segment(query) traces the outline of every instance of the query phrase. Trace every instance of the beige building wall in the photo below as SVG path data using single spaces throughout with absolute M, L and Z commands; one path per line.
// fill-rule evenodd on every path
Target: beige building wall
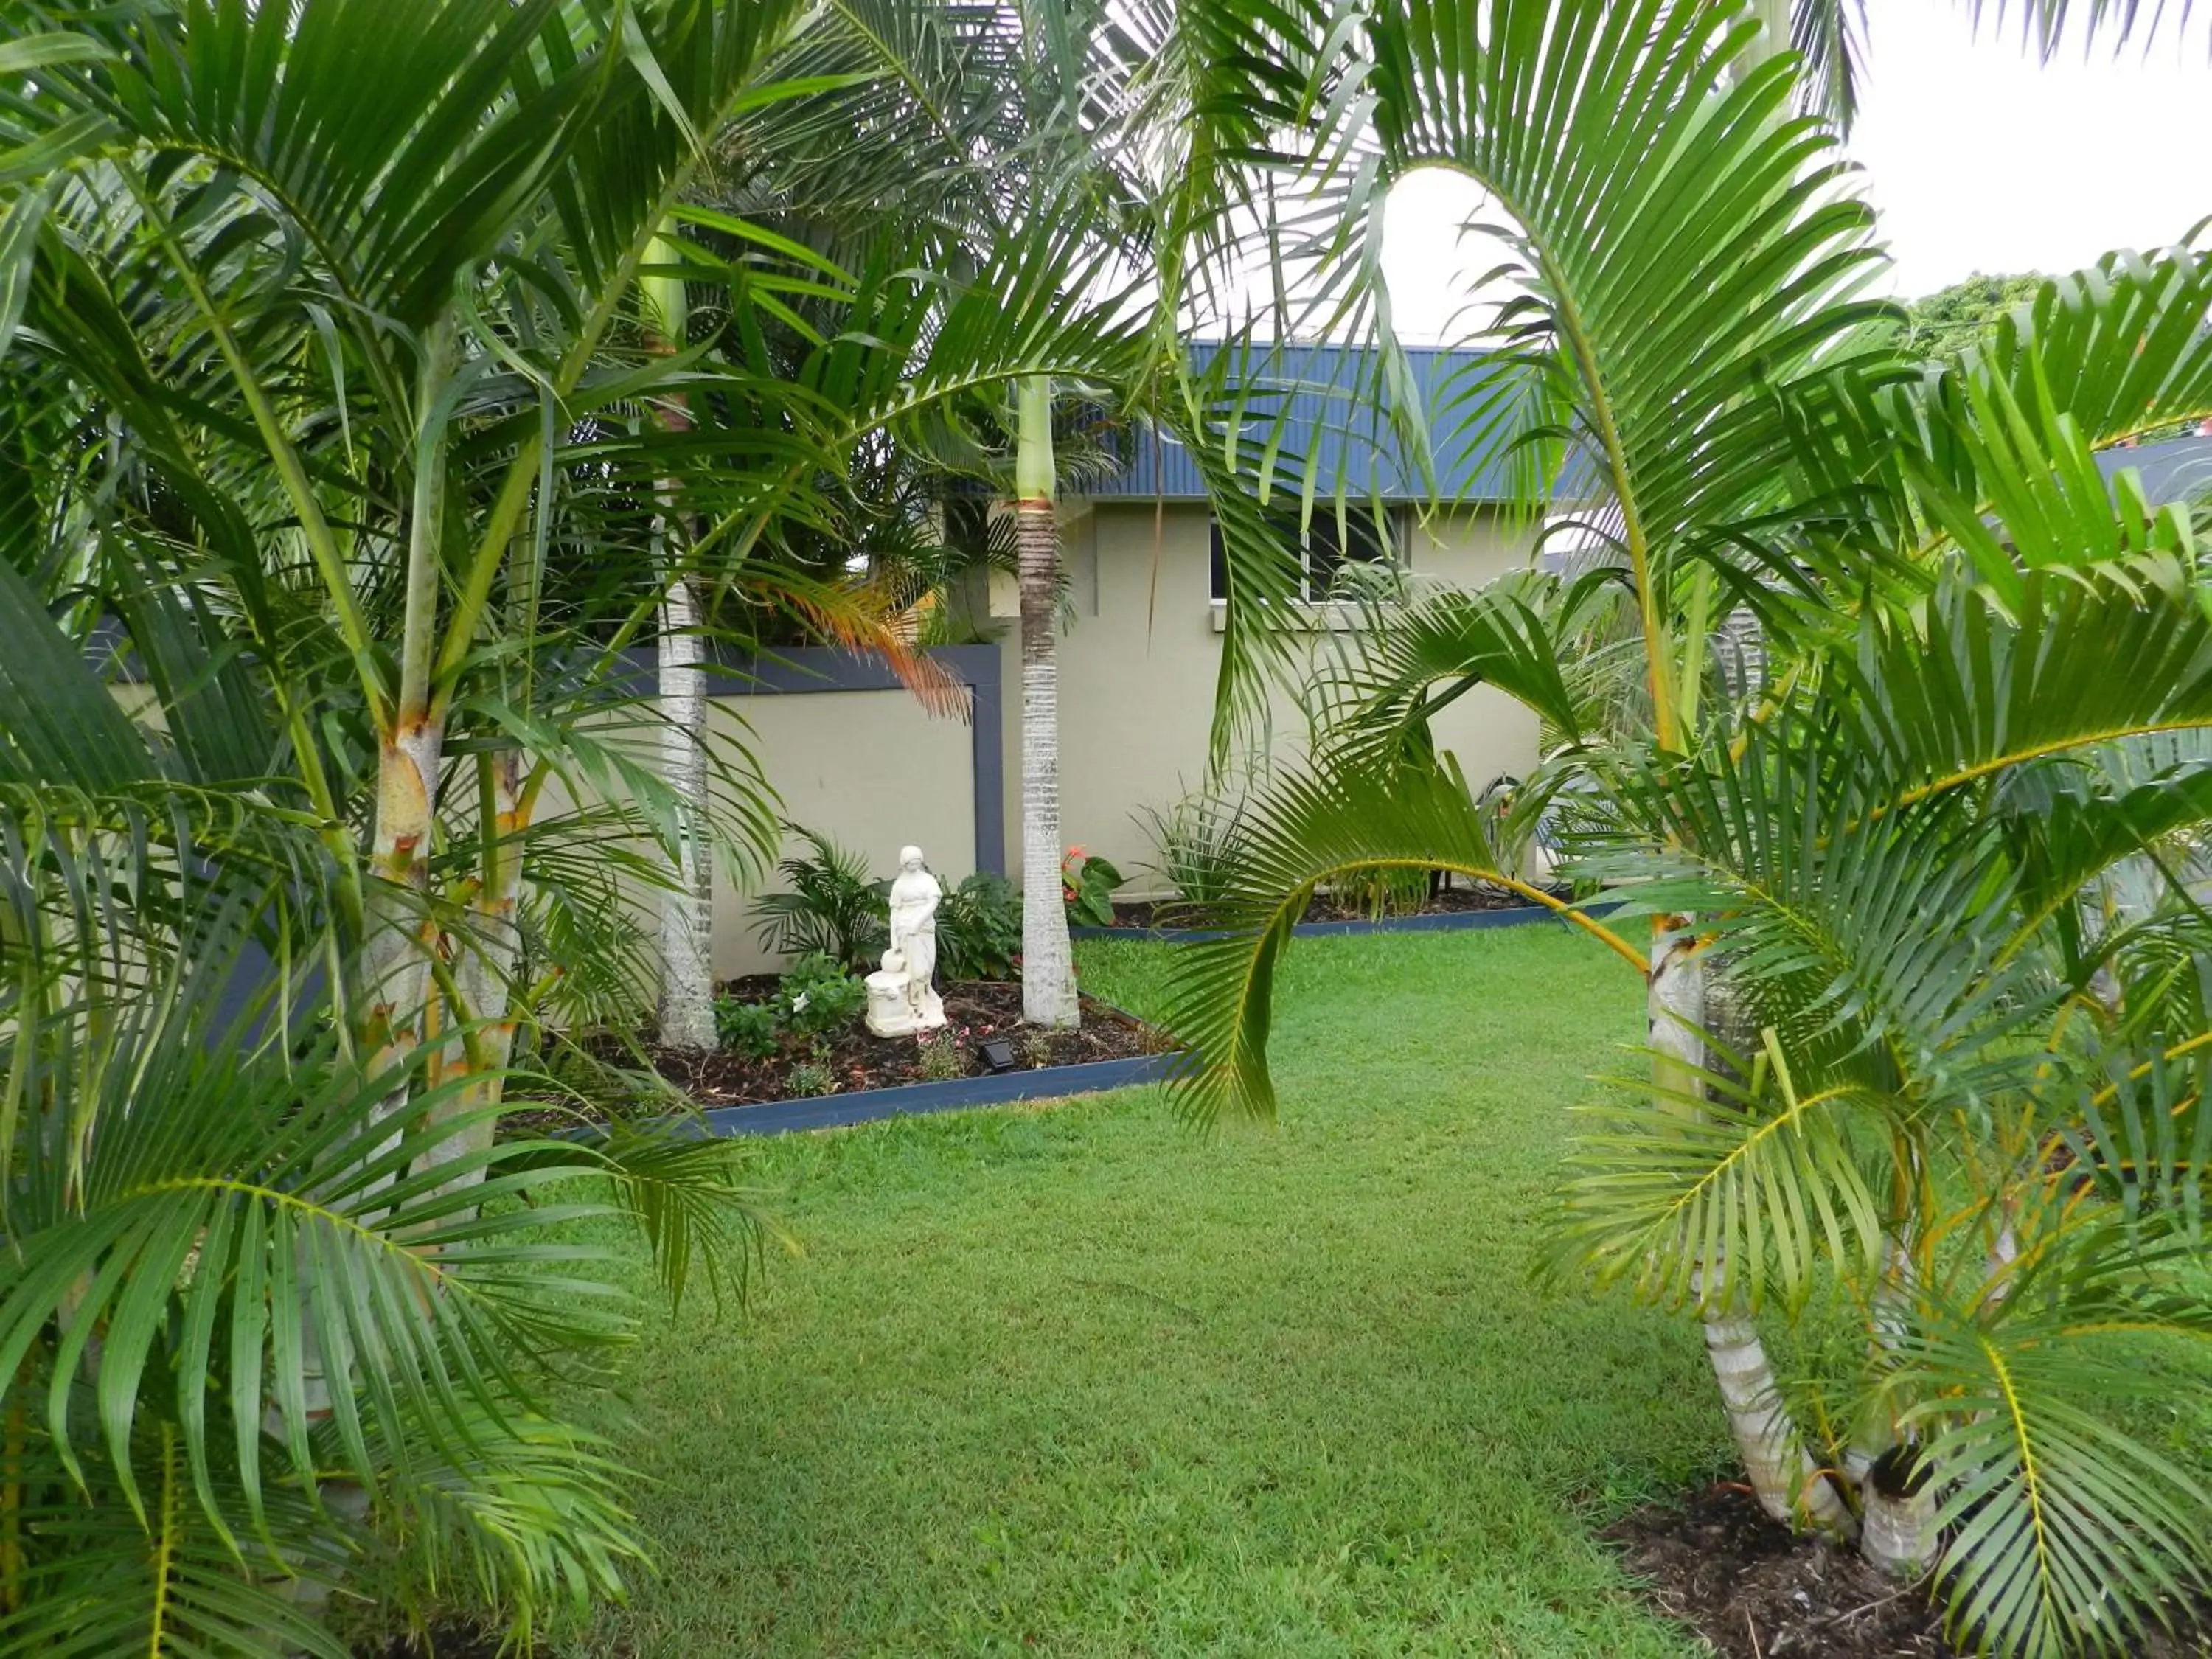
M 718 735 L 748 747 L 780 799 L 781 817 L 821 832 L 866 860 L 872 875 L 891 874 L 902 844 L 921 846 L 934 871 L 951 883 L 974 871 L 975 823 L 970 730 L 963 722 L 928 714 L 915 698 L 901 690 L 763 694 L 713 698 L 711 714 Z M 762 971 L 779 964 L 757 945 L 744 894 L 728 869 L 721 868 L 714 878 L 714 968 L 718 978 Z M 785 884 L 771 872 L 763 890 L 775 890 Z
M 1072 618 L 1060 639 L 1062 816 L 1065 840 L 1112 859 L 1130 878 L 1130 897 L 1158 894 L 1143 808 L 1165 808 L 1203 786 L 1222 641 L 1210 592 L 1210 517 L 1203 505 L 1116 501 L 1063 508 Z M 921 845 L 939 874 L 955 882 L 975 867 L 970 731 L 961 721 L 933 716 L 903 690 L 764 694 L 714 700 L 720 730 L 748 744 L 781 801 L 781 817 L 823 831 L 865 859 L 872 875 L 888 875 L 904 842 Z M 1503 695 L 1483 688 L 1458 701 L 1435 720 L 1436 736 L 1477 787 L 1501 772 L 1526 774 L 1538 757 L 1535 717 Z M 1407 562 L 1414 581 L 1478 586 L 1526 562 L 1492 514 L 1464 511 L 1412 525 Z M 1012 583 L 1000 580 L 988 604 L 1000 633 L 1005 842 L 1009 874 L 1018 879 L 1020 859 L 1019 662 Z M 715 880 L 714 969 L 720 978 L 777 966 L 756 943 L 747 895 L 726 869 Z M 1261 767 L 1295 759 L 1305 744 L 1307 714 L 1292 696 L 1274 692 L 1264 753 L 1248 757 Z M 1322 629 L 1301 636 L 1309 653 L 1335 649 L 1339 637 Z
M 1203 785 L 1222 646 L 1210 592 L 1210 515 L 1203 504 L 1110 501 L 1069 509 L 1065 525 L 1073 617 L 1060 640 L 1062 821 L 1065 840 L 1110 858 L 1130 878 L 1129 896 L 1155 893 L 1160 885 L 1146 867 L 1155 854 L 1140 809 L 1164 808 Z M 1459 700 L 1435 720 L 1436 737 L 1477 788 L 1501 772 L 1525 775 L 1536 763 L 1539 738 L 1536 717 L 1504 695 L 1484 687 Z M 1411 525 L 1407 562 L 1413 580 L 1476 586 L 1527 562 L 1493 514 L 1463 510 Z M 1006 830 L 1009 862 L 1018 874 L 1020 847 L 1018 653 L 1013 622 L 1000 617 L 1002 662 L 1006 684 Z M 1293 696 L 1273 693 L 1265 764 L 1294 758 L 1304 746 L 1307 715 Z M 1330 651 L 1337 642 L 1326 630 L 1304 635 L 1308 653 Z M 1004 583 L 992 610 L 1008 610 Z

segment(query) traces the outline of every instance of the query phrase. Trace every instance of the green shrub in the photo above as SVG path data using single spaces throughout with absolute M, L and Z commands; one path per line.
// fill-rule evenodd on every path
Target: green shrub
M 771 1003 L 745 1002 L 725 993 L 715 999 L 714 1013 L 717 1039 L 723 1048 L 750 1059 L 766 1059 L 777 1053 L 781 1027 L 778 1009 Z
M 841 1030 L 860 1018 L 866 1007 L 866 994 L 864 981 L 847 972 L 838 961 L 826 953 L 816 952 L 799 957 L 780 979 L 775 1002 L 786 1029 L 805 1036 L 824 1035 Z
M 812 856 L 789 858 L 778 864 L 778 871 L 790 884 L 790 891 L 768 895 L 757 901 L 756 933 L 764 948 L 777 953 L 800 956 L 824 953 L 846 968 L 868 971 L 886 945 L 888 879 L 871 879 L 861 860 L 821 834 L 793 823 L 784 827 L 808 845 Z
M 1182 903 L 1201 908 L 1218 904 L 1230 896 L 1232 872 L 1241 858 L 1246 830 L 1243 802 L 1196 793 L 1175 803 L 1165 811 L 1146 807 L 1140 812 L 1140 821 L 1152 843 L 1155 855 L 1148 866 Z
M 785 1085 L 791 1098 L 812 1098 L 831 1094 L 836 1091 L 836 1074 L 830 1066 L 821 1059 L 810 1059 L 793 1066 L 788 1073 Z
M 969 1067 L 964 1045 L 957 1033 L 950 1030 L 920 1034 L 917 1039 L 920 1075 L 926 1081 L 945 1081 L 965 1077 Z
M 1006 878 L 988 872 L 973 874 L 946 892 L 938 915 L 937 939 L 942 977 L 949 981 L 1012 979 L 1022 941 L 1022 899 Z

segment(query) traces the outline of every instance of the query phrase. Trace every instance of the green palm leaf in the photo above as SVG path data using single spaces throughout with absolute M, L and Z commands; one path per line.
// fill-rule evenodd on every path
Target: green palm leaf
M 1918 1402 L 1905 1416 L 1926 1436 L 1926 1460 L 1941 1493 L 1937 1523 L 1950 1529 L 1940 1567 L 1954 1636 L 1980 1650 L 2033 1656 L 2130 1650 L 2148 1620 L 2171 1623 L 2177 1602 L 2212 1585 L 2201 1549 L 2212 1515 L 2201 1478 L 2148 1443 L 2116 1413 L 2128 1401 L 2164 1386 L 2144 1361 L 2144 1343 L 2165 1338 L 2200 1344 L 2207 1331 L 2200 1303 L 2155 1294 L 2161 1272 L 2175 1265 L 2172 1251 L 2147 1253 L 2096 1212 L 2064 1214 L 2054 1208 L 2045 1226 L 2026 1230 L 2022 1269 L 2002 1299 L 1933 1297 L 1901 1337 L 1890 1386 Z
M 1464 173 L 1495 197 L 1514 295 L 1468 343 L 1493 352 L 1498 366 L 1526 374 L 1538 408 L 1532 441 L 1567 446 L 1569 475 L 1598 505 L 1577 515 L 1632 582 L 1656 653 L 1680 582 L 1706 564 L 1748 592 L 1794 574 L 1773 510 L 1790 447 L 1790 427 L 1774 415 L 1800 382 L 1852 360 L 1883 363 L 1883 350 L 1859 331 L 1880 309 L 1850 298 L 1874 255 L 1864 209 L 1834 191 L 1840 165 L 1829 137 L 1787 113 L 1793 71 L 1786 57 L 1733 77 L 1753 29 L 1740 12 L 1646 0 L 1553 5 L 1522 0 L 1386 6 L 1370 16 L 1362 57 L 1328 71 L 1358 86 L 1377 135 L 1372 156 L 1326 161 L 1338 230 L 1319 250 L 1338 272 L 1375 270 L 1376 195 L 1415 167 L 1443 165 Z M 1673 673 L 1654 665 L 1651 700 L 1664 732 L 1674 734 Z M 1370 380 L 1375 395 L 1401 404 L 1387 341 Z M 1540 511 L 1557 475 L 1538 467 L 1527 475 L 1543 494 L 1523 508 Z M 1421 422 L 1410 417 L 1405 440 L 1418 443 Z
M 1870 617 L 1856 661 L 1835 665 L 1838 709 L 1855 724 L 1854 742 L 1899 805 L 1936 796 L 2045 757 L 2148 734 L 2194 730 L 2212 721 L 2212 628 L 2184 572 L 2168 559 L 2151 558 L 2125 568 L 2025 576 L 2009 606 L 1983 590 L 1956 583 L 1929 603 L 1923 615 Z M 2114 661 L 2130 665 L 2125 675 L 2107 672 Z
M 1322 887 L 1366 871 L 1440 869 L 1498 883 L 1557 908 L 1641 968 L 1642 954 L 1604 927 L 1515 878 L 1492 843 L 1491 818 L 1470 797 L 1463 781 L 1449 768 L 1407 768 L 1391 772 L 1318 772 L 1285 775 L 1243 808 L 1237 835 L 1221 847 L 1217 873 L 1223 894 L 1197 919 L 1224 933 L 1178 951 L 1166 1022 L 1189 1049 L 1176 1085 L 1180 1109 L 1203 1121 L 1231 1109 L 1262 1116 L 1273 1115 L 1275 1098 L 1267 1059 L 1273 978 L 1310 897 Z
M 1845 1081 L 1808 1089 L 1792 1080 L 1776 1045 L 1752 1057 L 1729 1054 L 1730 1068 L 1696 1073 L 1697 1094 L 1667 1092 L 1649 1103 L 1590 1109 L 1595 1124 L 1577 1139 L 1556 1254 L 1593 1267 L 1601 1281 L 1627 1280 L 1648 1301 L 1727 1310 L 1740 1301 L 1755 1311 L 1773 1289 L 1794 1312 L 1814 1287 L 1816 1269 L 1825 1261 L 1848 1276 L 1878 1271 L 1884 1245 L 1885 1181 L 1866 1147 L 1893 1128 L 1910 1132 L 1911 1104 Z

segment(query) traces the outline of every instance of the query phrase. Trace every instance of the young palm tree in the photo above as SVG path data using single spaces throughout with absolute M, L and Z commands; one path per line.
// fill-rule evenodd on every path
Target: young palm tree
M 1309 157 L 1316 194 L 1336 192 L 1319 246 L 1357 318 L 1375 191 L 1417 166 L 1458 167 L 1492 193 L 1514 289 L 1441 410 L 1459 437 L 1486 443 L 1517 429 L 1532 518 L 1565 481 L 1589 574 L 1436 598 L 1381 627 L 1339 684 L 1316 762 L 1247 817 L 1240 881 L 1222 916 L 1241 936 L 1187 954 L 1178 1021 L 1196 1051 L 1185 1101 L 1197 1112 L 1271 1107 L 1264 1058 L 1272 974 L 1313 888 L 1366 868 L 1444 866 L 1515 884 L 1480 808 L 1446 772 L 1405 763 L 1408 737 L 1437 700 L 1487 682 L 1528 702 L 1565 740 L 1522 810 L 1558 803 L 1608 831 L 1609 869 L 1638 876 L 1636 910 L 1657 910 L 1649 957 L 1613 919 L 1571 916 L 1647 974 L 1655 1085 L 1635 1131 L 1595 1143 L 1571 1243 L 1699 1312 L 1745 1465 L 1769 1511 L 1844 1531 L 1858 1524 L 1908 1565 L 1953 1521 L 1942 1558 L 1957 1615 L 2017 1651 L 2050 1651 L 2081 1629 L 2105 1562 L 2140 1613 L 2202 1570 L 2172 1483 L 2153 1480 L 2160 1525 L 2137 1534 L 2094 1495 L 2134 1450 L 2068 1462 L 2069 1535 L 2043 1520 L 2032 1443 L 1985 1434 L 1941 1387 L 1887 1379 L 1851 1407 L 1869 1480 L 1840 1490 L 1798 1426 L 1758 1342 L 1778 1249 L 1794 1292 L 1815 1249 L 1862 1295 L 1878 1370 L 1960 1321 L 2021 1317 L 2007 1294 L 1962 1299 L 1943 1276 L 1959 1225 L 1933 1204 L 1936 1165 L 2010 1171 L 1982 1188 L 1983 1214 L 2025 1202 L 2036 1144 L 1973 1133 L 1917 1103 L 1960 1086 L 1936 1064 L 1831 1080 L 1825 1032 L 1851 1056 L 1887 1042 L 1847 963 L 1927 964 L 1892 935 L 1862 956 L 1753 933 L 1749 894 L 1790 891 L 1753 854 L 1805 883 L 1853 876 L 1841 913 L 1910 926 L 1968 901 L 2031 945 L 2051 917 L 1983 894 L 1946 801 L 2095 744 L 2203 723 L 2191 526 L 2101 482 L 2089 449 L 2208 403 L 2205 278 L 2191 254 L 2114 265 L 2047 292 L 2031 315 L 1961 367 L 1925 377 L 1896 355 L 1893 324 L 1853 294 L 1872 257 L 1866 210 L 1840 191 L 1832 139 L 1791 113 L 1794 67 L 1747 12 L 1674 3 L 1488 3 L 1376 7 L 1334 34 L 1326 64 L 1279 52 L 1279 96 L 1360 114 Z M 1636 611 L 1643 693 L 1628 732 L 1589 728 L 1558 625 L 1598 586 L 1618 585 Z M 1820 817 L 1753 829 L 1655 806 L 1692 766 L 1731 768 L 1707 787 L 1749 814 L 1812 788 L 1802 746 L 1826 722 L 1867 745 L 1824 756 Z M 1877 1087 L 1916 1102 L 1883 1182 L 1844 1178 L 1865 1142 L 1816 1118 Z M 1993 1030 L 1986 965 L 1958 959 L 1905 1000 L 1934 1050 L 1960 1023 Z M 1712 623 L 1737 604 L 1754 611 L 1765 634 L 1771 689 L 1738 705 L 1713 671 Z M 2082 655 L 2117 633 L 2143 637 L 2126 681 Z M 1607 1219 L 1658 1214 L 1668 1186 L 1681 1230 L 1608 1233 Z M 2092 1115 L 2052 1084 L 2039 1121 L 2075 1130 Z M 2057 605 L 2046 565 L 2080 572 L 2098 602 Z M 2152 781 L 2180 822 L 2194 822 L 2197 794 L 2174 775 Z M 1849 828 L 1867 842 L 1863 866 L 1812 860 Z M 2106 854 L 2140 844 L 2098 805 Z M 2042 1259 L 2081 1263 L 2075 1240 L 2058 1230 Z M 1371 356 L 1380 392 L 1395 384 L 1387 336 Z M 1936 1471 L 1935 1500 L 1913 1480 L 1887 1487 L 1901 1466 Z M 2099 864 L 2061 884 L 2063 909 Z M 1704 880 L 1651 881 L 1687 861 Z

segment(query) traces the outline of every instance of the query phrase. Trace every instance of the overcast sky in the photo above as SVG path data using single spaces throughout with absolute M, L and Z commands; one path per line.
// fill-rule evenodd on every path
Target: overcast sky
M 2086 62 L 2078 47 L 2044 66 L 2013 37 L 1975 36 L 1960 0 L 1869 0 L 1870 66 L 1864 104 L 1850 143 L 1895 263 L 1892 291 L 1912 298 L 1974 272 L 2074 269 L 2113 247 L 2170 243 L 2212 211 L 2212 73 L 2200 28 L 2146 55 L 2134 47 L 2116 61 L 2107 47 Z M 1385 264 L 1401 327 L 1411 337 L 1437 337 L 1466 296 L 1463 278 L 1491 264 L 1478 250 L 1455 248 L 1452 228 L 1475 204 L 1462 180 L 1418 174 L 1392 196 L 1386 221 Z

